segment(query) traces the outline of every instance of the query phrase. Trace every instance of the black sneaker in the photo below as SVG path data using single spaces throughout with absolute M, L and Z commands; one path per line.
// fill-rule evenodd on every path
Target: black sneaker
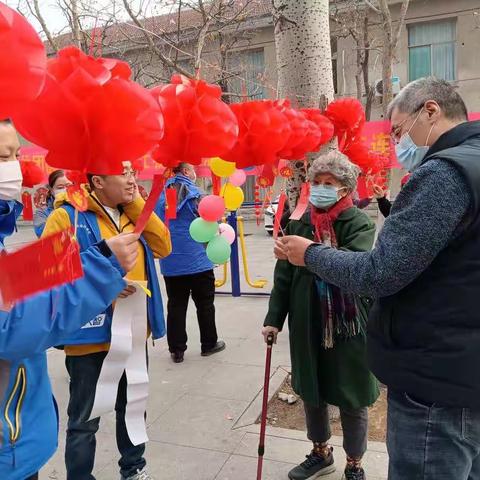
M 178 351 L 176 352 L 172 352 L 170 353 L 172 361 L 175 363 L 182 363 L 184 360 L 184 352 Z
M 331 451 L 327 458 L 317 454 L 312 451 L 311 454 L 307 455 L 305 461 L 291 470 L 288 474 L 289 480 L 312 480 L 331 473 L 335 472 L 334 459 Z
M 344 475 L 344 479 L 347 480 L 366 480 L 367 476 L 366 478 L 365 472 L 362 467 L 358 467 L 348 468 L 348 466 L 345 470 Z
M 225 342 L 221 340 L 215 344 L 215 346 L 207 350 L 202 350 L 201 355 L 202 356 L 209 356 L 222 351 L 225 350 L 226 346 Z

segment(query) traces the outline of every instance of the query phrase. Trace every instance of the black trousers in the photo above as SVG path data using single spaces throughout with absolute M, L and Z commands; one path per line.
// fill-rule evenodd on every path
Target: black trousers
M 177 276 L 164 276 L 168 296 L 167 337 L 170 352 L 184 352 L 187 348 L 186 317 L 190 293 L 196 307 L 200 334 L 202 353 L 214 347 L 218 339 L 215 322 L 215 308 L 214 304 L 215 288 L 215 278 L 213 270 L 210 270 L 196 274 Z
M 38 473 L 35 474 L 31 476 L 24 480 L 38 480 L 39 476 L 38 478 Z
M 108 352 L 99 352 L 80 356 L 66 356 L 66 365 L 70 378 L 70 397 L 68 407 L 68 422 L 65 453 L 65 459 L 67 474 L 67 480 L 96 480 L 92 474 L 95 459 L 96 447 L 96 435 L 100 422 L 100 418 L 88 420 L 94 403 L 96 387 L 102 365 Z M 131 442 L 126 428 L 125 415 L 127 400 L 127 384 L 125 371 L 119 383 L 115 408 L 116 414 L 116 436 L 117 446 L 121 456 L 119 463 L 121 475 L 126 478 L 134 475 L 146 466 L 146 462 L 143 456 L 145 451 L 145 444 L 134 446 Z

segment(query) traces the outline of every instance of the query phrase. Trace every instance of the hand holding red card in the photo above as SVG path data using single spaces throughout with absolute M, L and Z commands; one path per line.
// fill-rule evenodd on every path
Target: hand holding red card
M 83 271 L 78 243 L 73 238 L 73 230 L 69 229 L 53 234 L 12 253 L 0 255 L 0 289 L 1 303 L 7 304 L 21 300 L 32 295 L 73 281 L 83 277 Z

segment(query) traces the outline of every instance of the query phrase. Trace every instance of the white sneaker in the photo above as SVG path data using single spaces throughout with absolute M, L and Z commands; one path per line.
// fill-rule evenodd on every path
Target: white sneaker
M 133 476 L 125 477 L 121 476 L 121 480 L 154 480 L 154 478 L 149 475 L 145 466 L 142 470 L 137 470 L 137 474 L 136 472 Z

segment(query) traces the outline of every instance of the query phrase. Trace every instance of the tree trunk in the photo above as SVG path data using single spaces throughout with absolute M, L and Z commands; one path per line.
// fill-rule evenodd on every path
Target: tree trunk
M 280 98 L 290 98 L 294 107 L 318 107 L 333 100 L 334 94 L 331 53 L 329 19 L 329 0 L 273 0 L 273 12 L 275 23 L 275 37 L 278 79 L 278 94 Z M 303 161 L 296 162 L 293 169 L 294 173 L 287 186 L 289 200 L 291 209 L 295 206 L 299 196 L 301 185 L 305 180 L 306 174 Z

